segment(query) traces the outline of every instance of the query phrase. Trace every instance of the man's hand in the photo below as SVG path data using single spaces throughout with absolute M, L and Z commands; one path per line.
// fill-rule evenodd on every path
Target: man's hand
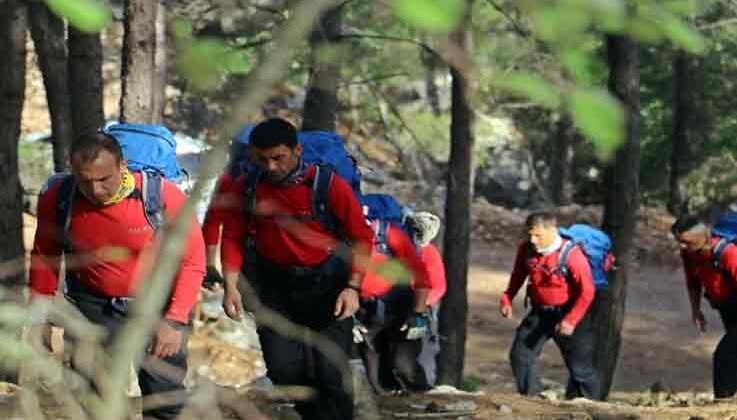
M 500 313 L 503 318 L 511 318 L 512 314 L 512 306 L 510 301 L 506 294 L 505 293 L 502 297 L 500 301 L 499 308 Z
M 179 330 L 165 321 L 161 321 L 153 338 L 151 346 L 149 350 L 152 355 L 158 358 L 163 358 L 175 355 L 180 351 L 182 342 L 183 335 L 182 331 Z
M 241 320 L 241 313 L 243 312 L 242 301 L 242 297 L 240 293 L 235 285 L 230 285 L 226 284 L 226 286 L 223 297 L 223 301 L 222 305 L 227 316 L 234 320 Z
M 706 331 L 706 320 L 702 311 L 700 310 L 696 310 L 692 311 L 692 319 L 699 332 L 703 332 L 702 333 Z
M 359 310 L 359 296 L 357 290 L 350 288 L 345 288 L 339 294 L 336 302 L 334 314 L 339 320 L 343 320 L 354 315 Z
M 429 334 L 430 330 L 430 320 L 426 314 L 414 313 L 407 320 L 400 329 L 400 331 L 407 331 L 406 339 L 410 340 L 415 340 L 420 339 Z
M 203 286 L 208 289 L 212 290 L 219 285 L 223 285 L 225 280 L 224 279 L 219 272 L 214 266 L 208 265 L 206 269 L 206 274 L 203 281 Z
M 556 333 L 561 336 L 570 336 L 574 333 L 575 329 L 574 325 L 566 321 L 561 321 L 556 327 Z

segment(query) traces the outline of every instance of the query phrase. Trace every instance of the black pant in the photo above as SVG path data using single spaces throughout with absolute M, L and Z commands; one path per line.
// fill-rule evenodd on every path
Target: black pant
M 187 370 L 187 343 L 189 331 L 183 331 L 183 338 L 180 351 L 173 356 L 159 359 L 147 353 L 144 357 L 138 370 L 138 380 L 143 398 L 143 416 L 161 419 L 175 419 L 179 414 L 186 399 L 186 392 L 183 383 Z M 126 320 L 127 314 L 125 308 L 112 304 L 110 300 L 93 296 L 83 292 L 70 292 L 67 296 L 87 319 L 93 323 L 101 326 L 107 330 L 108 335 L 102 344 L 108 354 Z M 99 367 L 100 360 L 83 355 L 79 357 L 81 353 L 75 352 L 72 359 L 73 367 L 83 376 L 92 380 L 95 370 Z M 82 341 L 78 337 L 69 337 L 70 343 L 74 346 Z
M 351 420 L 353 416 L 353 394 L 351 377 L 343 377 L 341 372 L 350 372 L 347 355 L 352 345 L 352 319 L 337 320 L 334 315 L 337 296 L 347 284 L 350 268 L 339 258 L 333 257 L 316 270 L 301 272 L 280 269 L 274 265 L 254 262 L 248 270 L 248 280 L 255 285 L 263 305 L 301 326 L 306 327 L 336 344 L 342 351 L 338 366 L 318 351 L 301 341 L 285 337 L 259 322 L 258 332 L 269 377 L 276 385 L 299 385 L 313 387 L 317 392 L 317 397 L 311 400 L 296 402 L 295 408 L 304 420 Z
M 595 345 L 590 313 L 583 317 L 572 335 L 567 337 L 555 334 L 555 328 L 567 312 L 565 308 L 547 310 L 534 306 L 530 312 L 518 327 L 510 353 L 511 366 L 516 379 L 518 390 L 522 395 L 537 395 L 543 389 L 537 374 L 536 363 L 545 343 L 552 338 L 560 350 L 570 374 L 569 380 L 566 391 L 566 398 L 585 397 L 591 399 L 600 399 L 600 382 L 593 361 Z
M 362 303 L 361 321 L 367 327 L 366 342 L 359 347 L 369 382 L 375 392 L 380 395 L 392 390 L 425 391 L 431 387 L 429 375 L 426 369 L 434 369 L 434 366 L 425 366 L 419 362 L 419 356 L 425 343 L 431 344 L 431 340 L 406 340 L 406 331 L 399 331 L 413 308 L 414 293 L 409 287 L 395 287 L 385 297 Z
M 737 302 L 732 302 L 716 307 L 719 313 L 725 328 L 726 332 L 719 342 L 713 354 L 713 382 L 714 394 L 716 398 L 727 398 L 733 396 L 737 391 Z

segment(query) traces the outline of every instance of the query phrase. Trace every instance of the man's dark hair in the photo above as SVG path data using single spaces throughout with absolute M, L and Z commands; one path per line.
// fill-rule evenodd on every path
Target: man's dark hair
M 556 215 L 550 212 L 541 211 L 530 214 L 527 218 L 525 222 L 525 226 L 530 229 L 536 226 L 557 226 L 557 219 Z
M 94 161 L 98 156 L 101 151 L 107 151 L 115 157 L 118 164 L 123 160 L 123 155 L 121 147 L 117 140 L 111 136 L 101 132 L 86 134 L 82 135 L 75 139 L 70 148 L 70 157 L 77 158 L 82 162 L 86 163 Z
M 256 125 L 250 134 L 249 143 L 251 146 L 263 149 L 275 147 L 283 145 L 293 149 L 298 144 L 297 131 L 295 127 L 289 122 L 280 118 L 271 118 Z
M 678 236 L 685 232 L 687 232 L 700 225 L 703 225 L 704 223 L 701 219 L 695 216 L 691 215 L 687 215 L 678 218 L 671 227 L 671 231 L 674 236 Z

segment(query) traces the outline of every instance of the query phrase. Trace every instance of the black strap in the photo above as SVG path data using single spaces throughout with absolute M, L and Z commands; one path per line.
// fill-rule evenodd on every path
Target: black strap
M 61 180 L 61 184 L 57 193 L 57 211 L 58 241 L 64 253 L 71 253 L 72 249 L 71 242 L 68 233 L 71 221 L 72 204 L 76 195 L 76 184 L 72 175 L 68 175 Z
M 558 264 L 558 270 L 567 280 L 569 277 L 568 260 L 570 253 L 577 245 L 574 241 L 568 240 L 562 247 L 559 255 Z

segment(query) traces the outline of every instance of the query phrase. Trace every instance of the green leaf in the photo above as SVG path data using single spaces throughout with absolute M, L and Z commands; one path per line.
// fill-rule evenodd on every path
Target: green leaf
M 93 33 L 101 31 L 112 19 L 112 13 L 111 8 L 100 1 L 96 0 L 46 0 L 46 4 L 50 10 L 59 16 L 68 20 L 70 24 L 79 30 L 84 32 Z
M 594 80 L 593 70 L 594 68 L 593 57 L 584 51 L 573 49 L 567 49 L 561 52 L 560 57 L 561 63 L 572 77 L 579 83 L 588 84 L 592 84 Z
M 463 0 L 395 0 L 393 3 L 395 15 L 407 24 L 429 31 L 436 32 L 447 32 L 453 30 L 460 22 L 463 16 L 464 10 L 464 4 Z
M 625 130 L 625 115 L 619 102 L 605 91 L 598 89 L 578 89 L 573 90 L 569 101 L 570 111 L 575 124 L 584 135 L 591 139 L 599 156 L 604 159 L 608 159 L 623 141 Z
M 247 72 L 249 68 L 249 59 L 245 52 L 232 48 L 222 41 L 214 38 L 204 38 L 182 43 L 177 61 L 178 67 L 186 78 L 192 83 L 193 87 L 199 90 L 211 90 L 217 87 L 225 74 L 242 74 Z
M 532 17 L 534 24 L 535 33 L 543 39 L 550 41 L 558 41 L 577 42 L 580 33 L 584 31 L 591 22 L 591 17 L 585 9 L 565 6 L 553 6 L 545 7 L 539 6 L 534 9 Z
M 658 27 L 657 23 L 651 19 L 643 16 L 634 16 L 627 21 L 625 27 L 626 27 L 625 32 L 629 34 L 634 38 L 647 43 L 654 43 L 662 39 L 662 33 Z
M 542 105 L 550 108 L 554 108 L 558 106 L 560 101 L 558 89 L 551 83 L 534 74 L 525 72 L 516 72 L 498 80 L 494 83 L 501 88 L 515 94 L 526 97 Z
M 661 30 L 665 36 L 677 45 L 689 52 L 694 53 L 701 53 L 705 50 L 706 44 L 705 40 L 701 34 L 689 28 L 689 26 L 677 17 L 667 13 L 663 13 L 660 17 L 659 21 Z

